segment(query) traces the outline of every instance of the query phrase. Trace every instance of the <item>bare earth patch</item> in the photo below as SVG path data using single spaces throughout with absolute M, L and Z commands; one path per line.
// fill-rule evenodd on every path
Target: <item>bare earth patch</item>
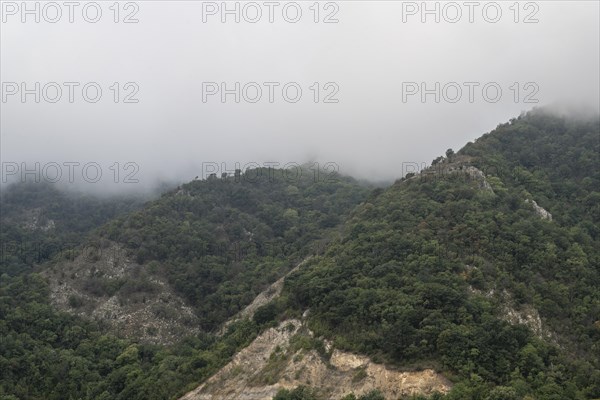
M 396 399 L 403 395 L 418 394 L 447 393 L 451 387 L 447 379 L 433 370 L 428 369 L 416 372 L 398 371 L 372 362 L 366 357 L 331 349 L 329 360 L 316 350 L 303 348 L 299 349 L 290 344 L 300 335 L 312 338 L 312 333 L 298 320 L 289 320 L 281 323 L 278 327 L 269 329 L 256 338 L 250 345 L 235 355 L 232 361 L 202 385 L 184 396 L 179 400 L 270 400 L 282 388 L 292 389 L 300 385 L 311 386 L 318 389 L 325 398 L 338 399 L 352 392 L 358 395 L 366 394 L 374 389 L 379 389 L 386 399 Z
M 171 344 L 185 336 L 198 333 L 197 318 L 191 308 L 171 288 L 166 281 L 146 271 L 146 267 L 131 261 L 122 247 L 111 242 L 107 247 L 78 255 L 72 260 L 66 260 L 50 267 L 43 272 L 49 282 L 51 303 L 60 309 L 84 317 L 100 321 L 108 325 L 112 331 L 120 336 L 148 343 L 163 344 Z

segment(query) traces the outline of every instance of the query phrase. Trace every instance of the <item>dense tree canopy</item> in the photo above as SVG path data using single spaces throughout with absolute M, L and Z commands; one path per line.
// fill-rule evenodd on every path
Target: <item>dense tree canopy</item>
M 261 169 L 234 176 L 195 181 L 185 184 L 140 208 L 143 200 L 136 198 L 101 199 L 63 192 L 50 185 L 15 185 L 3 192 L 1 237 L 4 250 L 0 273 L 0 399 L 166 399 L 181 395 L 225 364 L 234 353 L 255 337 L 263 325 L 271 322 L 274 313 L 256 321 L 241 321 L 230 325 L 224 337 L 209 333 L 251 301 L 258 292 L 288 271 L 299 259 L 320 251 L 348 212 L 367 196 L 369 189 L 352 179 L 335 174 L 318 174 L 313 170 L 304 170 L 301 177 L 288 171 Z M 102 248 L 109 240 L 125 245 L 132 257 L 146 268 L 145 273 L 163 275 L 194 307 L 206 332 L 172 346 L 155 346 L 115 337 L 106 327 L 55 310 L 49 305 L 47 284 L 41 276 L 31 272 L 34 267 L 43 272 L 48 261 L 56 268 L 87 246 Z M 91 293 L 102 297 L 115 288 L 110 287 L 91 287 Z M 13 243 L 37 244 L 26 248 L 10 247 Z M 140 282 L 119 282 L 120 286 L 136 287 Z M 50 249 L 40 254 L 39 248 Z
M 367 196 L 369 190 L 352 179 L 335 174 L 319 175 L 306 168 L 293 173 L 285 170 L 261 168 L 233 176 L 193 181 L 174 190 L 141 210 L 119 218 L 102 228 L 99 237 L 125 244 L 139 264 L 148 264 L 154 273 L 161 274 L 195 307 L 205 330 L 212 330 L 253 300 L 260 291 L 283 275 L 306 256 L 319 252 L 335 227 L 343 220 L 344 216 Z
M 536 399 L 596 398 L 600 396 L 600 282 L 599 263 L 600 247 L 598 202 L 600 178 L 598 120 L 581 122 L 552 116 L 537 110 L 501 126 L 421 174 L 395 183 L 392 187 L 357 208 L 346 223 L 343 237 L 328 247 L 327 252 L 286 280 L 287 306 L 298 310 L 311 309 L 311 326 L 317 333 L 334 339 L 337 346 L 401 366 L 431 366 L 444 369 L 458 383 L 448 399 L 519 398 L 529 395 Z M 543 332 L 534 332 L 523 324 L 510 323 L 510 313 L 533 309 L 538 310 L 543 322 Z M 531 201 L 551 212 L 553 220 L 542 218 Z M 471 167 L 477 167 L 487 175 L 485 180 Z
M 90 232 L 119 215 L 135 210 L 144 204 L 146 196 L 137 195 L 100 197 L 74 191 L 68 192 L 49 183 L 20 183 L 3 188 L 0 194 L 0 244 L 0 274 L 16 275 L 32 271 L 34 265 L 45 262 L 60 254 L 68 256 L 84 243 Z

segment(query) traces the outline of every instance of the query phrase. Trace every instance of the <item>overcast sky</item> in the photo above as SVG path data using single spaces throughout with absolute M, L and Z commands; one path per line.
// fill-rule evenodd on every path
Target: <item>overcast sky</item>
M 1 150 L 4 180 L 17 166 L 40 164 L 42 179 L 56 176 L 51 163 L 62 165 L 62 182 L 68 181 L 68 163 L 74 163 L 75 180 L 81 183 L 81 166 L 93 162 L 102 169 L 102 179 L 94 187 L 114 181 L 115 168 L 120 170 L 118 188 L 137 186 L 123 182 L 129 172 L 144 187 L 158 179 L 189 180 L 202 173 L 202 163 L 226 163 L 229 170 L 250 163 L 301 163 L 311 160 L 339 165 L 339 172 L 369 179 L 393 179 L 401 176 L 404 162 L 429 163 L 449 147 L 456 150 L 523 111 L 558 102 L 599 109 L 599 1 L 568 1 L 504 2 L 426 2 L 431 14 L 424 13 L 422 2 L 382 1 L 294 2 L 226 2 L 229 10 L 239 9 L 239 24 L 235 14 L 222 14 L 223 2 L 169 1 L 107 2 L 80 2 L 71 8 L 60 1 L 52 4 L 27 2 L 31 14 L 24 12 L 21 2 L 2 1 L 1 47 Z M 231 90 L 223 100 L 221 89 Z

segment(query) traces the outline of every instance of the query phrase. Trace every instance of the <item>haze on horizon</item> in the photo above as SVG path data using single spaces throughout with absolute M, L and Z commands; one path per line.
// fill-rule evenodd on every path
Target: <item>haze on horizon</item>
M 187 181 L 207 171 L 206 165 L 226 166 L 228 172 L 239 166 L 315 162 L 339 166 L 339 173 L 376 181 L 392 180 L 404 175 L 406 163 L 426 164 L 449 148 L 456 150 L 502 123 L 534 107 L 554 107 L 582 113 L 598 113 L 600 97 L 600 3 L 593 1 L 540 1 L 519 3 L 482 1 L 472 10 L 462 2 L 429 2 L 428 10 L 421 9 L 422 2 L 355 1 L 321 2 L 280 2 L 271 10 L 262 2 L 227 2 L 231 13 L 223 12 L 220 2 L 184 1 L 142 1 L 123 3 L 115 10 L 111 2 L 98 2 L 102 16 L 93 24 L 96 8 L 83 1 L 73 12 L 73 23 L 69 22 L 68 8 L 58 1 L 54 10 L 39 2 L 27 2 L 33 14 L 24 13 L 19 2 L 3 1 L 0 30 L 0 79 L 2 83 L 0 122 L 0 156 L 4 183 L 8 167 L 74 163 L 76 169 L 90 162 L 100 165 L 103 178 L 95 185 L 75 179 L 85 190 L 107 191 L 147 188 L 159 181 Z M 82 87 L 90 83 L 103 91 L 97 103 L 83 97 Z M 134 170 L 138 184 L 126 184 L 123 179 Z M 57 87 L 62 90 L 62 97 L 54 103 Z M 35 6 L 39 7 L 39 22 L 35 22 Z M 73 101 L 69 101 L 69 87 L 73 87 Z M 119 171 L 118 184 L 114 183 L 115 169 Z M 63 167 L 63 183 L 69 168 Z

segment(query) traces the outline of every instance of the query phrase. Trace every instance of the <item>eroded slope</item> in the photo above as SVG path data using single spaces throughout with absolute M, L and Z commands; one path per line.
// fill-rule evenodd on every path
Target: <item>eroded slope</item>
M 380 390 L 386 399 L 396 399 L 403 395 L 419 394 L 446 393 L 450 388 L 449 382 L 441 375 L 430 369 L 413 372 L 402 371 L 390 369 L 383 365 L 371 362 L 368 357 L 360 356 L 335 349 L 325 341 L 315 338 L 313 333 L 304 326 L 300 320 L 293 319 L 282 322 L 275 328 L 268 329 L 234 357 L 232 361 L 206 382 L 180 399 L 183 400 L 271 400 L 280 389 L 304 385 L 316 387 L 325 398 L 338 399 L 349 393 L 364 394 L 376 389 Z
M 122 247 L 114 243 L 107 243 L 105 247 L 87 248 L 71 260 L 60 262 L 45 270 L 44 274 L 49 280 L 51 302 L 58 308 L 77 315 L 98 320 L 108 325 L 112 331 L 122 336 L 150 343 L 167 344 L 173 343 L 184 336 L 197 333 L 197 318 L 192 310 L 169 286 L 166 281 L 148 272 L 146 267 L 137 264 L 130 259 Z

